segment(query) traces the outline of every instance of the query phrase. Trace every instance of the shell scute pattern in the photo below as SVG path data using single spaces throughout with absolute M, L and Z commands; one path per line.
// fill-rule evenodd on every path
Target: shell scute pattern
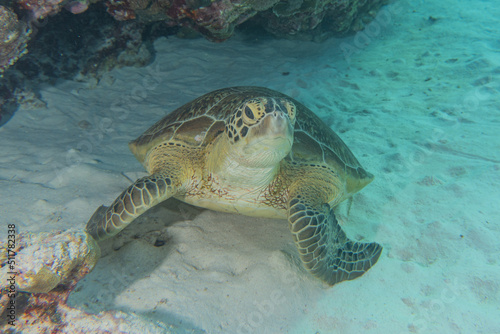
M 131 150 L 140 162 L 144 164 L 148 151 L 152 148 L 163 143 L 172 141 L 192 146 L 204 146 L 212 140 L 218 134 L 224 129 L 224 121 L 229 113 L 229 109 L 225 99 L 232 94 L 234 90 L 228 90 L 220 92 L 216 92 L 202 96 L 194 101 L 175 110 L 156 123 L 140 136 L 129 144 Z
M 294 143 L 290 159 L 302 162 L 313 163 L 319 165 L 325 165 L 339 172 L 343 172 L 346 177 L 350 177 L 356 179 L 369 179 L 374 176 L 365 171 L 357 159 L 337 134 L 330 129 L 319 117 L 299 102 L 292 100 L 297 106 L 297 120 L 294 131 Z
M 357 178 L 372 177 L 363 170 L 358 161 L 340 138 L 311 111 L 299 102 L 281 93 L 263 88 L 249 87 L 236 87 L 229 89 L 219 90 L 200 97 L 192 102 L 177 109 L 163 118 L 130 144 L 130 148 L 140 162 L 144 162 L 147 153 L 150 149 L 163 143 L 172 142 L 193 147 L 204 147 L 225 130 L 229 138 L 234 141 L 246 136 L 249 126 L 257 123 L 264 115 L 277 109 L 287 110 L 289 117 L 296 120 L 294 130 L 295 136 L 292 154 L 286 159 L 293 161 L 305 162 L 330 166 L 334 169 L 342 171 L 347 175 Z

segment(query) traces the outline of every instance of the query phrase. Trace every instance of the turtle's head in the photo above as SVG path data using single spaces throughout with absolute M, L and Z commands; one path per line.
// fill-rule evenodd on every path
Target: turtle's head
M 249 99 L 240 105 L 226 122 L 225 133 L 230 144 L 232 158 L 236 160 L 239 164 L 251 167 L 269 167 L 274 166 L 286 156 L 290 151 L 293 144 L 293 138 L 296 113 L 296 106 L 290 101 L 284 98 L 275 98 L 264 97 Z

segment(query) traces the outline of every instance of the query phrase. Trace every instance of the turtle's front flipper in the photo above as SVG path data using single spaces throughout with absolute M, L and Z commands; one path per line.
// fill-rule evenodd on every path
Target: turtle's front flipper
M 332 209 L 326 204 L 314 205 L 304 196 L 297 195 L 290 200 L 288 209 L 289 225 L 291 231 L 302 261 L 306 269 L 311 272 L 314 276 L 331 285 L 347 280 L 355 279 L 365 273 L 378 259 L 383 248 L 377 243 L 368 243 L 354 242 L 348 239 L 338 223 Z
M 86 227 L 87 231 L 92 237 L 98 241 L 109 238 L 116 234 L 128 225 L 136 218 L 152 207 L 176 194 L 178 190 L 174 185 L 172 178 L 162 174 L 155 174 L 142 178 L 138 180 L 122 193 L 113 203 L 110 207 L 102 206 L 98 208 L 88 222 Z

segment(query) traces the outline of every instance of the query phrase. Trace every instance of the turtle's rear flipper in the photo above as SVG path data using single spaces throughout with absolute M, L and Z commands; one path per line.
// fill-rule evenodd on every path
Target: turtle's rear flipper
M 87 231 L 95 240 L 100 241 L 111 237 L 116 234 L 128 225 L 136 218 L 152 207 L 176 194 L 177 190 L 174 185 L 174 181 L 170 175 L 161 173 L 145 177 L 138 180 L 122 193 L 113 203 L 110 207 L 100 206 L 95 212 L 88 222 L 86 227 Z
M 338 223 L 333 212 L 328 205 L 324 205 L 320 208 L 314 207 L 306 202 L 302 197 L 291 199 L 289 206 L 289 226 L 305 268 L 318 278 L 330 285 L 346 280 L 352 280 L 362 275 L 372 266 L 376 263 L 383 248 L 377 243 L 368 243 L 354 242 L 348 239 Z

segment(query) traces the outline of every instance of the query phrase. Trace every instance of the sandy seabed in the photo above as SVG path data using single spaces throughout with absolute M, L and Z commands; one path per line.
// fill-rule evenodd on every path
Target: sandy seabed
M 152 320 L 150 332 L 162 332 L 157 323 L 172 325 L 176 332 L 251 333 L 500 333 L 498 316 L 500 309 L 500 93 L 500 4 L 495 1 L 442 1 L 438 2 L 400 1 L 383 9 L 375 22 L 353 37 L 317 43 L 251 38 L 240 34 L 220 45 L 203 40 L 157 39 L 155 62 L 144 68 L 121 68 L 106 74 L 97 85 L 63 80 L 40 91 L 48 108 L 18 111 L 9 123 L 0 128 L 0 206 L 2 227 L 14 222 L 20 231 L 34 232 L 83 228 L 99 204 L 110 204 L 122 190 L 145 173 L 126 145 L 170 111 L 209 91 L 230 86 L 251 85 L 264 86 L 284 92 L 308 106 L 341 136 L 365 167 L 376 176 L 375 181 L 356 195 L 348 215 L 346 205 L 339 206 L 338 217 L 351 239 L 377 241 L 385 247 L 378 262 L 364 277 L 328 288 L 308 274 L 301 266 L 286 221 L 244 217 L 198 209 L 176 201 L 169 201 L 151 210 L 103 248 L 104 255 L 91 274 L 81 281 L 70 299 L 70 306 L 94 313 L 106 310 L 118 310 Z M 145 235 L 139 239 L 133 238 L 135 228 Z

